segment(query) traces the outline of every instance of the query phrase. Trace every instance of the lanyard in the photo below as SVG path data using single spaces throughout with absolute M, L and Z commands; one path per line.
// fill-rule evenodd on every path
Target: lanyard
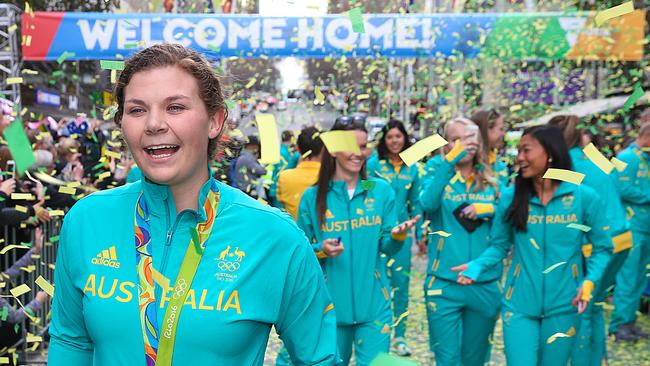
M 140 284 L 139 288 L 139 315 L 141 322 L 147 366 L 167 366 L 171 365 L 177 325 L 183 305 L 204 251 L 204 244 L 210 235 L 214 223 L 219 202 L 219 193 L 215 182 L 213 181 L 203 206 L 207 217 L 206 222 L 198 223 L 196 228 L 190 228 L 191 238 L 175 283 L 172 289 L 172 296 L 165 312 L 162 328 L 157 324 L 156 311 L 154 278 L 157 273 L 153 267 L 151 252 L 151 230 L 149 222 L 149 214 L 144 195 L 141 193 L 138 199 L 135 211 L 136 268 Z M 168 288 L 163 288 L 164 293 L 168 292 Z

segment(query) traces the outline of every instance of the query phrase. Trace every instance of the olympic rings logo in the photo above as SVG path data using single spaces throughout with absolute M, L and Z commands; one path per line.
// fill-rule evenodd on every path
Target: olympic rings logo
M 219 261 L 218 264 L 218 268 L 223 271 L 228 271 L 233 272 L 237 271 L 240 267 L 240 263 L 239 262 Z
M 187 285 L 186 281 L 183 279 L 179 279 L 179 281 L 178 282 L 174 288 L 174 299 L 177 299 L 183 296 L 184 296 Z

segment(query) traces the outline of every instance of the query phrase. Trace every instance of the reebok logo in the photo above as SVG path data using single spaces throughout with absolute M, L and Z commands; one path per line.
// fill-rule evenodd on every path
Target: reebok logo
M 91 262 L 92 264 L 101 265 L 113 268 L 120 268 L 120 263 L 117 259 L 116 251 L 115 246 L 111 246 L 108 250 L 102 250 L 97 256 L 92 258 Z

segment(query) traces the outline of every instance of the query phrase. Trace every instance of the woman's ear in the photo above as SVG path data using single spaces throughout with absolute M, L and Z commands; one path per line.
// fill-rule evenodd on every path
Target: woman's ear
M 210 139 L 216 138 L 222 130 L 224 126 L 225 122 L 225 113 L 224 109 L 220 109 L 222 110 L 217 111 L 214 115 L 210 120 L 210 125 L 208 135 Z

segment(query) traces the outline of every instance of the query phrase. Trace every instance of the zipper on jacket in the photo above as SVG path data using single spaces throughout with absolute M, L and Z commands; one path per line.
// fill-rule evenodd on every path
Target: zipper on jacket
M 543 207 L 543 236 L 542 240 L 543 262 L 542 272 L 547 268 L 546 263 L 546 244 L 547 246 L 546 239 L 546 211 L 547 207 L 545 204 Z M 545 297 L 546 293 L 545 286 L 545 280 L 546 276 L 542 274 L 542 300 L 541 298 L 542 305 L 541 314 L 541 318 L 545 318 Z M 547 204 L 550 204 L 553 198 L 551 198 Z
M 356 306 L 354 294 L 354 275 L 351 269 L 350 273 L 351 283 L 351 292 L 353 324 L 357 324 L 356 311 Z M 344 186 L 344 196 L 346 199 L 347 210 L 348 214 L 347 217 L 351 225 L 351 220 L 350 205 L 351 199 L 347 191 L 347 182 Z M 353 257 L 352 242 L 352 229 L 350 225 L 349 237 L 350 239 L 349 246 L 351 261 L 351 268 L 352 266 Z M 354 199 L 354 193 L 352 197 Z M 356 192 L 356 186 L 355 189 Z
M 165 212 L 167 231 L 165 243 L 163 250 L 163 255 L 161 263 L 160 272 L 161 274 L 165 275 L 165 271 L 167 264 L 171 242 L 173 235 L 173 231 L 170 224 L 169 205 L 166 199 L 165 202 Z M 161 299 L 160 293 L 162 289 L 158 287 L 155 292 L 155 299 Z M 176 283 L 171 283 L 172 287 Z

